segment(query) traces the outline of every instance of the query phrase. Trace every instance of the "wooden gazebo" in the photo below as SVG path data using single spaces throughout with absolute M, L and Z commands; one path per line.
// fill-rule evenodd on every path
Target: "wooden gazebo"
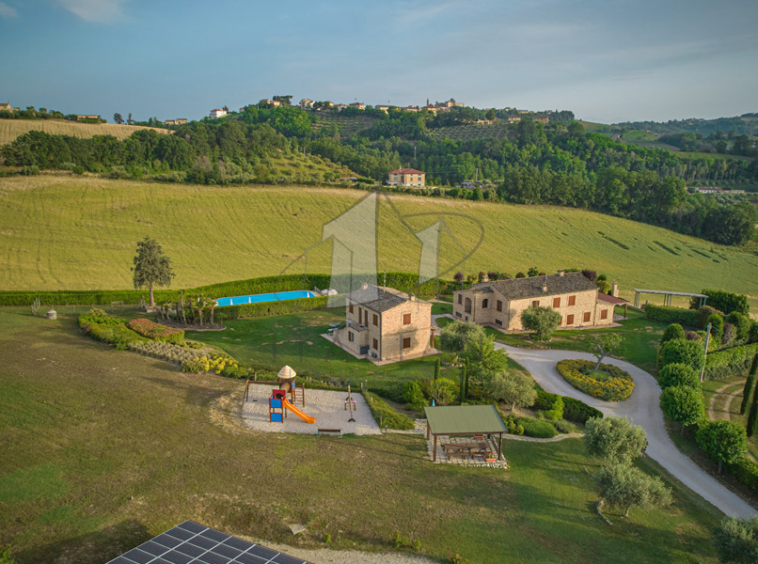
M 498 435 L 498 460 L 502 453 L 502 435 L 509 432 L 494 405 L 473 405 L 471 406 L 440 406 L 424 408 L 427 421 L 427 440 L 434 435 L 433 461 L 436 461 L 438 436 Z

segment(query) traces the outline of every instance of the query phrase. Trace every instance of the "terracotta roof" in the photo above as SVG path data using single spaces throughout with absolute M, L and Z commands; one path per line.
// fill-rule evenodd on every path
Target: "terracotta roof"
M 401 168 L 403 169 L 399 169 L 391 171 L 390 174 L 426 174 L 423 172 L 415 169 L 409 168 Z
M 565 294 L 583 291 L 598 290 L 596 285 L 579 272 L 561 274 L 503 280 L 473 285 L 472 289 L 489 286 L 510 300 L 523 299 Z M 543 291 L 543 285 L 547 284 L 547 292 Z
M 629 302 L 626 300 L 616 297 L 605 294 L 598 292 L 598 298 L 603 301 L 616 305 L 628 304 Z

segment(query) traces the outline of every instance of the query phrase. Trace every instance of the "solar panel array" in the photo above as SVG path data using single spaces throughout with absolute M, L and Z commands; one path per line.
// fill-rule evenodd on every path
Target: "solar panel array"
M 225 534 L 192 521 L 187 521 L 112 560 L 106 564 L 313 564 L 307 561 L 284 554 L 258 544 Z

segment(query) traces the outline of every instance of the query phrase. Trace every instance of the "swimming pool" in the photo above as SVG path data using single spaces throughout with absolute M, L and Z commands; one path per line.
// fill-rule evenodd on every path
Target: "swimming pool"
M 280 301 L 315 297 L 318 295 L 309 291 L 286 291 L 280 292 L 220 298 L 216 299 L 217 305 L 220 307 L 234 305 L 239 305 Z

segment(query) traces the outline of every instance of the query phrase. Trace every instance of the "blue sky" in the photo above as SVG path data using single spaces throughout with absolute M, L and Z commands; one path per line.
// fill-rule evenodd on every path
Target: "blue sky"
M 347 103 L 358 100 L 371 104 L 419 104 L 452 98 L 477 107 L 515 107 L 527 109 L 572 109 L 579 118 L 607 122 L 729 116 L 758 111 L 758 11 L 757 1 L 645 0 L 574 1 L 570 0 L 308 1 L 271 2 L 215 0 L 0 0 L 0 101 L 58 109 L 67 113 L 97 113 L 111 120 L 113 112 L 132 113 L 136 119 L 200 118 L 216 107 L 237 108 L 277 94 Z

